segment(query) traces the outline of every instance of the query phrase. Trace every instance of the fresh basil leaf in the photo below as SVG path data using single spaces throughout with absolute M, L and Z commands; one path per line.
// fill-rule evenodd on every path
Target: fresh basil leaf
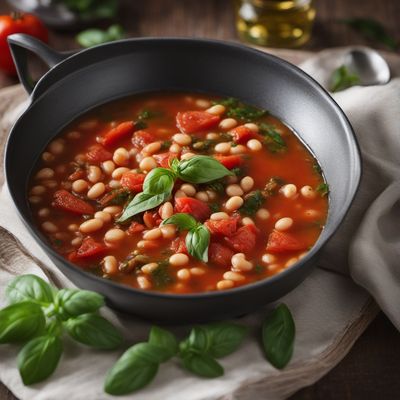
M 202 327 L 193 327 L 188 337 L 185 341 L 182 349 L 186 348 L 193 352 L 194 351 L 198 353 L 207 353 L 209 349 L 210 343 L 208 335 L 207 330 Z
M 170 167 L 173 172 L 176 173 L 178 172 L 178 168 L 180 164 L 180 161 L 176 158 L 174 158 L 170 163 Z
M 33 339 L 26 344 L 19 352 L 17 360 L 19 371 L 24 384 L 29 385 L 43 381 L 51 375 L 55 370 L 61 357 L 63 350 L 61 339 L 57 336 L 49 335 L 45 335 Z
M 156 168 L 147 174 L 143 184 L 143 192 L 148 194 L 152 194 L 154 195 L 166 192 L 171 191 L 174 185 L 175 175 L 170 169 L 162 168 Z
M 50 304 L 53 300 L 53 289 L 49 284 L 39 277 L 31 274 L 25 274 L 27 275 L 22 275 L 15 278 L 9 283 L 6 289 L 6 297 L 10 303 L 16 303 L 24 301 L 29 301 L 43 305 Z
M 151 329 L 148 342 L 153 345 L 160 347 L 167 354 L 167 358 L 161 362 L 166 361 L 178 353 L 178 343 L 175 337 L 172 333 L 154 325 Z
M 138 343 L 127 350 L 116 363 L 108 372 L 106 377 L 104 389 L 107 393 L 114 395 L 120 395 L 127 394 L 142 388 L 151 382 L 154 378 L 158 370 L 160 360 L 159 353 L 159 347 L 148 343 Z
M 252 192 L 247 195 L 246 196 L 243 204 L 239 209 L 240 214 L 249 216 L 253 216 L 260 209 L 264 203 L 265 199 L 264 196 L 260 190 L 255 190 L 257 191 Z
M 356 85 L 360 83 L 360 77 L 354 73 L 350 72 L 346 66 L 342 65 L 333 71 L 331 79 L 330 92 L 338 92 L 344 90 L 348 88 Z
M 265 123 L 261 123 L 259 126 L 259 132 L 264 136 L 264 140 L 267 147 L 270 152 L 275 153 L 286 151 L 287 147 L 286 143 L 282 137 L 273 125 Z
M 348 19 L 341 20 L 341 22 L 349 26 L 360 33 L 366 38 L 375 40 L 387 46 L 391 50 L 396 50 L 398 46 L 398 41 L 393 37 L 389 35 L 383 25 L 379 22 L 373 19 L 369 18 L 352 18 Z
M 190 352 L 186 352 L 181 356 L 184 367 L 189 371 L 193 373 L 202 377 L 211 378 L 215 378 L 223 375 L 224 371 L 222 366 L 213 358 L 207 354 L 199 354 Z
M 161 225 L 172 224 L 177 226 L 179 230 L 190 230 L 196 228 L 197 224 L 198 224 L 196 220 L 189 214 L 185 213 L 178 213 L 164 220 L 163 221 Z
M 318 185 L 315 190 L 322 196 L 325 196 L 329 194 L 329 185 L 325 183 L 322 183 Z
M 281 369 L 285 367 L 291 359 L 293 352 L 295 333 L 295 324 L 289 308 L 284 304 L 280 304 L 264 321 L 262 329 L 262 339 L 264 351 L 267 359 L 274 367 Z
M 244 327 L 236 324 L 230 323 L 216 323 L 204 327 L 209 339 L 209 346 L 207 352 L 210 355 L 215 358 L 220 358 L 228 355 L 234 352 L 241 344 L 248 330 Z
M 62 3 L 69 9 L 74 12 L 78 14 L 80 19 L 85 20 L 97 18 L 112 18 L 116 16 L 118 8 L 118 0 L 55 0 Z
M 43 332 L 46 322 L 44 314 L 41 307 L 37 304 L 29 302 L 23 302 L 19 303 L 13 304 L 1 310 L 0 311 L 0 344 L 5 343 L 13 343 L 24 342 Z
M 204 262 L 208 262 L 208 250 L 210 238 L 210 233 L 204 225 L 200 224 L 197 227 L 189 231 L 186 237 L 185 243 L 189 253 L 194 257 Z
M 117 40 L 122 39 L 124 34 L 123 28 L 119 25 L 111 25 L 107 30 L 95 29 L 88 29 L 81 32 L 75 37 L 77 41 L 82 47 L 87 48 L 95 46 L 104 43 Z
M 230 176 L 234 174 L 226 168 L 218 161 L 212 157 L 202 155 L 198 155 L 186 160 L 181 161 L 177 169 L 178 177 L 187 182 L 194 183 L 204 183 L 216 180 L 221 178 L 225 176 Z
M 98 349 L 114 349 L 121 345 L 123 339 L 121 334 L 108 320 L 97 314 L 90 313 L 77 316 L 76 318 L 71 318 L 64 322 L 65 327 L 70 336 L 75 340 L 88 346 Z
M 167 200 L 168 200 L 171 195 L 171 189 L 169 191 L 155 195 L 149 194 L 142 192 L 136 195 L 133 199 L 128 205 L 121 216 L 116 222 L 120 223 L 124 222 L 130 218 L 140 213 L 156 207 Z
M 65 319 L 83 314 L 94 312 L 98 311 L 104 304 L 104 297 L 96 292 L 84 290 L 72 289 L 61 289 L 56 295 L 54 302 L 55 310 L 57 310 L 58 315 Z

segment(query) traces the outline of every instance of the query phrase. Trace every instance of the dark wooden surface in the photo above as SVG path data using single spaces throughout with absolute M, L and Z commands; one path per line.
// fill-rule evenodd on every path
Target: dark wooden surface
M 322 399 L 327 400 L 350 399 L 361 400 L 377 399 L 388 400 L 400 398 L 400 381 L 397 376 L 400 369 L 400 334 L 385 316 L 381 313 L 369 327 L 341 363 L 317 383 L 298 392 L 290 400 L 307 400 Z M 230 0 L 147 0 L 143 1 L 126 1 L 120 14 L 120 21 L 130 36 L 181 36 L 204 37 L 232 40 L 237 40 L 235 32 L 233 7 Z M 304 48 L 311 50 L 318 50 L 326 47 L 341 46 L 352 44 L 364 44 L 379 48 L 378 44 L 367 41 L 337 21 L 342 18 L 355 17 L 372 17 L 383 23 L 391 34 L 400 39 L 400 0 L 316 0 L 317 18 L 312 39 Z M 77 48 L 72 32 L 51 32 L 50 39 L 51 45 L 60 50 Z M 0 400 L 15 400 L 14 396 L 0 383 Z M 0 88 L 18 82 L 0 73 Z M 3 14 L 11 9 L 4 0 L 0 0 L 0 13 Z

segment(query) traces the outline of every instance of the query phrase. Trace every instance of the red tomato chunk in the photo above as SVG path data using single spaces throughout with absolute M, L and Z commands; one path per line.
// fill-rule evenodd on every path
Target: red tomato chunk
M 213 242 L 211 242 L 209 248 L 209 258 L 210 262 L 219 266 L 223 267 L 227 267 L 231 265 L 231 259 L 234 254 L 232 250 L 225 246 L 219 243 Z
M 121 178 L 120 183 L 122 187 L 129 190 L 133 192 L 141 192 L 143 188 L 143 183 L 145 179 L 145 175 L 143 174 L 136 173 L 132 172 L 127 172 L 123 174 Z
M 245 253 L 251 252 L 254 248 L 256 244 L 257 228 L 253 224 L 249 224 L 240 228 L 230 237 L 225 239 L 226 241 L 232 249 L 236 251 L 236 252 Z
M 178 112 L 177 117 L 176 115 L 177 126 L 182 132 L 187 133 L 192 133 L 204 130 L 212 127 L 218 124 L 220 117 L 216 116 L 204 111 L 189 111 L 185 112 Z
M 193 216 L 197 221 L 203 221 L 209 217 L 211 213 L 211 211 L 208 205 L 202 201 L 193 198 L 187 197 L 184 197 L 175 199 L 175 213 L 187 213 Z
M 102 139 L 102 144 L 107 147 L 110 147 L 115 145 L 119 143 L 118 142 L 132 134 L 134 129 L 134 125 L 133 121 L 128 121 L 121 123 L 117 126 L 109 131 L 105 135 Z
M 65 190 L 58 190 L 54 195 L 53 206 L 62 210 L 67 211 L 71 213 L 84 215 L 88 214 L 92 214 L 94 212 L 94 208 L 89 204 L 75 196 L 69 192 Z
M 266 248 L 268 252 L 275 253 L 282 253 L 301 250 L 305 250 L 305 245 L 298 239 L 293 235 L 286 232 L 282 232 L 275 230 L 269 235 L 267 246 Z

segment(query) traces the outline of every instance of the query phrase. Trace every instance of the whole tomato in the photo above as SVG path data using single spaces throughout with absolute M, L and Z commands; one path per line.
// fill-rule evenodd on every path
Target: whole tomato
M 10 15 L 0 15 L 0 69 L 11 75 L 15 75 L 16 71 L 8 45 L 7 40 L 7 36 L 16 33 L 23 33 L 31 35 L 47 43 L 48 41 L 48 32 L 44 24 L 34 15 L 21 13 L 13 13 Z

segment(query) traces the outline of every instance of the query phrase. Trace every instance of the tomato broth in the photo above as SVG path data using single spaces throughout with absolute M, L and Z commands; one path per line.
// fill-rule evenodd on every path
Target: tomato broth
M 246 105 L 237 100 L 197 94 L 175 93 L 153 93 L 133 96 L 98 107 L 71 123 L 44 151 L 32 177 L 28 196 L 34 219 L 55 250 L 80 268 L 132 287 L 174 293 L 189 293 L 229 289 L 273 276 L 288 268 L 305 255 L 316 242 L 326 221 L 328 206 L 328 188 L 317 161 L 291 130 L 284 123 L 263 110 Z

